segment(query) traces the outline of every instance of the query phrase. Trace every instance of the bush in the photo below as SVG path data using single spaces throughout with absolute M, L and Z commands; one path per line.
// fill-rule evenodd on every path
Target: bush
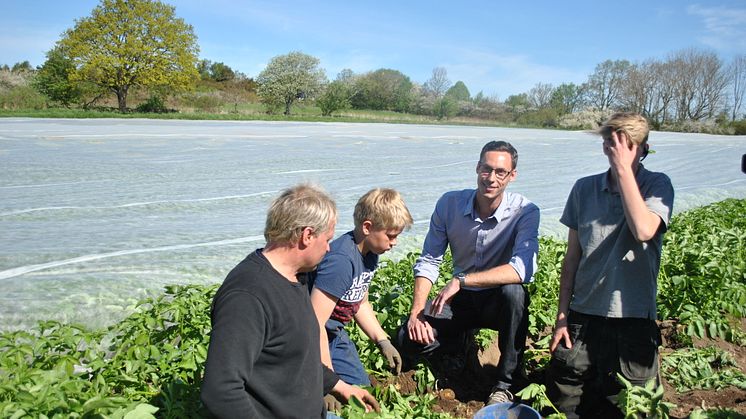
M 592 130 L 598 128 L 612 113 L 608 111 L 603 111 L 586 109 L 582 111 L 564 115 L 559 118 L 559 125 L 561 128 L 581 130 Z
M 746 119 L 731 122 L 730 126 L 733 130 L 735 135 L 746 135 Z
M 32 73 L 28 72 L 13 72 L 7 69 L 2 69 L 0 72 L 0 90 L 4 88 L 9 89 L 16 87 L 26 86 L 30 84 L 32 76 Z
M 43 95 L 30 86 L 17 86 L 7 89 L 0 88 L 0 109 L 33 109 L 37 110 L 46 108 L 47 101 L 47 97 Z
M 516 122 L 522 125 L 545 127 L 557 127 L 559 116 L 557 110 L 550 108 L 540 108 L 542 109 L 531 110 L 521 114 L 517 117 Z
M 454 100 L 449 97 L 442 97 L 435 102 L 433 109 L 433 113 L 439 121 L 445 118 L 450 118 L 456 115 L 458 111 L 458 103 Z
M 182 100 L 183 104 L 202 112 L 215 112 L 225 103 L 218 93 L 196 93 L 194 94 L 189 94 L 182 96 Z
M 726 135 L 733 134 L 733 129 L 729 126 L 719 126 L 715 120 L 694 121 L 688 120 L 671 124 L 663 124 L 662 129 L 668 131 L 691 133 L 696 133 L 717 134 Z
M 338 81 L 334 81 L 327 86 L 324 92 L 316 101 L 317 104 L 321 110 L 323 116 L 331 116 L 332 113 L 341 110 L 346 109 L 350 107 L 349 94 L 349 90 L 344 83 Z
M 136 112 L 149 113 L 166 113 L 170 111 L 165 105 L 162 98 L 157 95 L 151 95 L 146 101 L 140 104 L 136 108 Z

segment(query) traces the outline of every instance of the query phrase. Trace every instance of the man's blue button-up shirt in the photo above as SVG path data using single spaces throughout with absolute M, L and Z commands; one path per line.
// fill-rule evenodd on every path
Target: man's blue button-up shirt
M 484 271 L 497 266 L 505 264 L 512 266 L 524 283 L 531 282 L 537 266 L 539 213 L 539 208 L 520 194 L 504 192 L 501 204 L 490 216 L 482 221 L 475 208 L 476 189 L 446 192 L 438 201 L 432 216 L 429 230 L 425 239 L 421 256 L 417 259 L 414 269 L 414 275 L 424 277 L 435 283 L 438 278 L 440 265 L 447 248 L 450 244 L 453 260 L 454 274 Z

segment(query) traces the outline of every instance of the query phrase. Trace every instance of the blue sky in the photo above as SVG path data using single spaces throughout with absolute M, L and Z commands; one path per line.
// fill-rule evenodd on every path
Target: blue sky
M 358 73 L 384 68 L 398 69 L 419 84 L 430 78 L 433 67 L 445 67 L 451 82 L 464 81 L 473 95 L 479 91 L 503 99 L 510 95 L 527 91 L 537 83 L 583 82 L 598 63 L 608 59 L 626 59 L 637 63 L 652 58 L 664 59 L 669 53 L 692 47 L 713 50 L 727 63 L 734 55 L 746 53 L 746 0 L 730 0 L 530 1 L 465 1 L 457 2 L 389 0 L 374 1 L 307 1 L 171 0 L 166 2 L 175 6 L 177 15 L 193 26 L 200 46 L 200 58 L 220 61 L 254 78 L 273 56 L 299 50 L 319 58 L 328 78 L 333 79 L 341 69 L 349 68 Z M 28 60 L 34 65 L 43 64 L 45 52 L 52 48 L 64 30 L 73 26 L 75 19 L 88 16 L 98 0 L 3 0 L 0 4 L 0 65 Z

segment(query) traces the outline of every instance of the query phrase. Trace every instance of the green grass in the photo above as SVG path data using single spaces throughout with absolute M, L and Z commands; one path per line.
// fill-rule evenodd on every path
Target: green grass
M 123 113 L 113 110 L 85 110 L 77 108 L 57 108 L 17 110 L 0 109 L 0 117 L 61 118 L 70 118 L 89 119 L 104 118 L 184 120 L 226 120 L 247 121 L 251 120 L 264 121 L 334 122 L 418 124 L 441 125 L 456 125 L 510 127 L 519 127 L 513 124 L 502 124 L 496 121 L 471 118 L 457 118 L 438 120 L 434 117 L 389 111 L 361 110 L 348 109 L 327 117 L 321 115 L 321 110 L 315 106 L 295 105 L 291 111 L 291 115 L 275 114 L 270 115 L 265 112 L 263 105 L 256 103 L 241 103 L 239 104 L 223 104 L 218 112 L 199 112 L 141 113 L 130 111 Z

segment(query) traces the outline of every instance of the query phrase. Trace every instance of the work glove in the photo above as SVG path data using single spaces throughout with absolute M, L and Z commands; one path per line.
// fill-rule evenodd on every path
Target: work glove
M 402 366 L 402 359 L 399 353 L 393 345 L 389 339 L 385 339 L 376 343 L 379 347 L 382 354 L 386 359 L 390 368 L 395 371 L 396 375 L 400 374 Z
M 340 401 L 336 399 L 333 395 L 329 394 L 328 394 L 324 396 L 324 401 L 327 411 L 330 412 L 340 411 L 342 409 L 342 405 Z

